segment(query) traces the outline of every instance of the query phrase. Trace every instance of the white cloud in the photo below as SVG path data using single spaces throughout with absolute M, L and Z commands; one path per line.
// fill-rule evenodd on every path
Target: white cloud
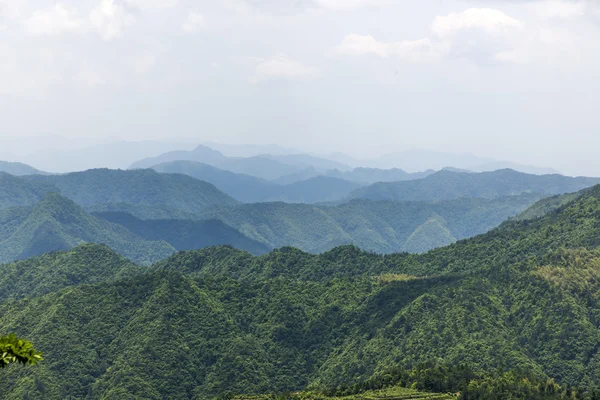
M 365 55 L 372 54 L 381 57 L 395 57 L 406 61 L 415 62 L 437 61 L 443 58 L 456 57 L 470 58 L 477 62 L 500 61 L 508 60 L 512 40 L 523 32 L 524 24 L 498 10 L 470 8 L 464 11 L 436 17 L 431 25 L 431 37 L 414 40 L 408 40 L 393 42 L 382 42 L 369 35 L 365 36 L 353 34 L 346 36 L 341 44 L 333 49 L 333 53 L 348 55 Z
M 315 3 L 317 7 L 338 11 L 343 10 L 347 10 L 370 6 L 375 6 L 387 3 L 387 0 L 316 0 Z
M 371 35 L 363 36 L 355 34 L 352 34 L 345 37 L 342 43 L 334 49 L 334 53 L 349 55 L 358 55 L 356 56 L 372 54 L 382 57 L 389 57 L 389 45 L 385 43 L 378 41 Z
M 91 12 L 90 19 L 93 25 L 101 36 L 107 40 L 113 39 L 122 36 L 125 30 L 136 22 L 135 16 L 124 6 L 114 0 L 102 0 L 100 4 Z
M 182 27 L 183 31 L 187 33 L 196 33 L 202 30 L 206 27 L 206 23 L 203 15 L 197 12 L 190 12 L 187 17 L 185 21 L 183 22 Z
M 229 9 L 242 14 L 252 14 L 256 12 L 269 15 L 292 15 L 317 10 L 341 11 L 352 10 L 364 7 L 377 6 L 391 3 L 393 0 L 220 0 Z
M 38 35 L 50 35 L 77 32 L 85 28 L 86 21 L 78 17 L 75 11 L 71 10 L 62 4 L 56 4 L 51 8 L 34 12 L 34 14 L 24 22 L 24 24 L 28 32 Z
M 16 19 L 22 12 L 24 5 L 24 0 L 0 0 L 0 21 L 3 19 Z
M 432 43 L 428 38 L 411 41 L 403 41 L 388 43 L 378 41 L 374 37 L 352 34 L 345 37 L 342 43 L 334 49 L 334 53 L 346 55 L 353 55 L 358 56 L 372 54 L 383 58 L 392 57 L 398 57 L 402 59 L 416 62 L 430 60 L 438 56 L 437 52 Z
M 177 7 L 179 4 L 179 0 L 125 0 L 126 4 L 131 7 L 142 10 L 147 9 L 165 9 Z
M 584 15 L 586 7 L 586 3 L 582 1 L 547 0 L 545 1 L 540 1 L 530 4 L 529 7 L 537 16 L 547 19 L 558 18 L 569 18 L 578 17 Z
M 507 29 L 519 29 L 524 26 L 520 21 L 511 17 L 496 9 L 482 8 L 472 8 L 461 12 L 449 14 L 445 16 L 437 16 L 432 24 L 432 33 L 439 37 L 446 37 L 457 33 L 461 31 L 475 29 L 482 30 L 489 34 L 493 34 L 504 31 Z
M 309 80 L 318 78 L 321 75 L 319 70 L 313 67 L 307 66 L 295 61 L 290 60 L 285 55 L 281 54 L 267 59 L 260 59 L 255 67 L 255 74 L 251 82 L 259 82 L 271 79 L 302 80 Z

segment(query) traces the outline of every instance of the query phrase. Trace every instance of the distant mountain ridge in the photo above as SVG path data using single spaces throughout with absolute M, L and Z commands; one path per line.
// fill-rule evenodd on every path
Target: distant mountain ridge
M 450 167 L 469 170 L 475 172 L 488 172 L 503 169 L 511 169 L 525 173 L 538 175 L 559 174 L 557 170 L 550 168 L 532 166 L 480 157 L 470 154 L 463 154 L 415 149 L 385 154 L 373 159 L 362 160 L 363 165 L 372 166 L 382 168 L 401 168 L 408 171 L 421 171 L 429 169 L 440 170 L 446 167 Z
M 490 172 L 476 173 L 463 173 L 443 170 L 418 180 L 388 183 L 377 183 L 370 186 L 358 189 L 349 195 L 348 199 L 359 199 L 405 201 L 436 201 L 456 199 L 461 197 L 489 199 L 526 193 L 537 193 L 549 195 L 561 194 L 578 191 L 600 183 L 600 178 L 579 177 L 575 178 L 558 175 L 537 175 L 527 174 L 508 169 Z
M 249 175 L 223 170 L 206 164 L 190 161 L 174 161 L 152 166 L 154 170 L 163 173 L 181 173 L 212 184 L 225 193 L 242 202 L 247 203 L 281 201 L 293 203 L 316 203 L 340 200 L 362 185 L 342 179 L 318 175 L 307 179 L 288 184 L 279 184 Z
M 39 170 L 29 165 L 22 163 L 18 162 L 14 162 L 0 161 L 0 172 L 7 173 L 16 176 L 31 175 L 38 174 L 42 175 L 46 175 L 47 173 Z
M 226 157 L 222 153 L 205 146 L 201 145 L 190 151 L 177 151 L 165 153 L 158 156 L 137 161 L 130 166 L 130 169 L 139 169 L 150 168 L 156 165 L 176 161 L 195 161 L 233 172 L 246 174 L 268 180 L 276 179 L 282 176 L 292 174 L 300 171 L 312 166 L 309 162 L 320 163 L 331 166 L 336 166 L 340 164 L 304 155 L 293 156 L 295 155 L 278 156 L 270 155 L 261 155 L 243 158 L 244 157 Z

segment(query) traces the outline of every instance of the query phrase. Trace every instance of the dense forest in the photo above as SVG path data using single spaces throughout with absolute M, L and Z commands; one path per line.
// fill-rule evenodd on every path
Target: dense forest
M 44 361 L 31 368 L 7 368 L 0 375 L 4 398 L 82 398 L 99 399 L 142 398 L 229 398 L 239 395 L 268 395 L 272 398 L 325 398 L 344 395 L 356 398 L 384 398 L 386 391 L 411 398 L 446 398 L 450 392 L 467 399 L 535 399 L 598 398 L 597 376 L 600 365 L 599 297 L 600 289 L 600 187 L 596 187 L 534 219 L 508 221 L 491 232 L 422 254 L 377 255 L 348 245 L 317 255 L 285 247 L 259 257 L 225 246 L 178 253 L 149 267 L 140 267 L 123 259 L 106 247 L 93 244 L 0 266 L 0 293 L 7 293 L 0 302 L 0 335 L 11 332 L 32 341 L 44 355 Z

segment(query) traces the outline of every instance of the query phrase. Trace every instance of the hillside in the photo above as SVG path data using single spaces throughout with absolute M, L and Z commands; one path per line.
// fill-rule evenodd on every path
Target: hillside
M 583 191 L 558 195 L 542 199 L 515 217 L 516 220 L 528 220 L 538 218 L 543 216 L 550 212 L 555 210 L 568 203 L 576 199 L 586 192 L 584 189 Z
M 90 207 L 101 204 L 125 203 L 146 206 L 161 206 L 192 214 L 200 213 L 206 209 L 216 205 L 225 206 L 234 206 L 237 201 L 218 190 L 211 184 L 197 180 L 185 175 L 175 174 L 160 174 L 152 170 L 138 170 L 130 171 L 98 169 L 61 175 L 49 176 L 31 176 L 23 177 L 28 183 L 55 187 L 64 196 L 69 198 L 84 207 Z
M 48 195 L 40 202 L 30 206 L 8 209 L 0 212 L 0 262 L 7 262 L 19 260 L 57 250 L 67 250 L 84 243 L 92 242 L 105 244 L 116 251 L 136 262 L 148 264 L 168 256 L 176 250 L 164 241 L 147 241 L 120 226 L 90 215 L 72 201 L 54 193 Z
M 404 385 L 436 393 L 461 393 L 462 399 L 595 399 L 600 358 L 600 310 L 598 268 L 600 264 L 600 186 L 534 221 L 512 221 L 486 234 L 420 255 L 397 254 L 384 256 L 361 251 L 352 246 L 340 247 L 321 255 L 311 255 L 288 247 L 257 258 L 226 246 L 179 253 L 152 266 L 147 274 L 90 285 L 68 286 L 40 297 L 0 303 L 0 326 L 34 341 L 44 354 L 45 361 L 35 368 L 8 370 L 0 376 L 5 398 L 53 399 L 72 398 L 229 398 L 233 395 L 294 392 L 307 389 L 316 392 L 316 398 L 328 398 L 323 393 L 351 395 L 388 386 L 386 398 L 407 394 Z M 381 392 L 366 392 L 366 398 L 377 398 Z
M 316 204 L 314 203 L 337 201 L 343 199 L 356 189 L 363 187 L 360 184 L 342 179 L 324 176 L 317 176 L 311 178 L 275 188 L 264 201 L 281 201 L 291 203 L 295 203 Z
M 379 202 L 359 200 L 333 207 L 278 203 L 245 204 L 234 208 L 214 208 L 201 215 L 205 219 L 219 219 L 251 238 L 274 248 L 292 246 L 313 253 L 319 253 L 344 244 L 354 244 L 366 250 L 387 253 L 407 250 L 421 252 L 462 239 L 486 232 L 495 227 L 508 218 L 517 215 L 542 197 L 538 195 L 530 194 L 493 200 L 477 199 L 461 199 L 433 204 L 422 202 Z M 440 222 L 433 225 L 426 224 L 433 218 Z M 415 244 L 416 238 L 413 234 L 418 236 L 419 244 Z
M 464 197 L 475 198 L 495 198 L 526 193 L 537 193 L 549 195 L 554 195 L 575 192 L 594 185 L 600 183 L 600 178 L 589 178 L 581 177 L 575 178 L 558 175 L 532 175 L 506 169 L 491 172 L 475 173 L 459 173 L 447 170 L 443 170 L 418 180 L 388 183 L 377 183 L 367 187 L 359 189 L 349 195 L 349 199 L 358 198 L 376 200 L 414 201 L 437 201 L 453 199 Z
M 379 182 L 395 182 L 409 180 L 422 179 L 436 172 L 432 170 L 414 173 L 409 173 L 401 169 L 394 168 L 392 169 L 381 169 L 360 167 L 349 171 L 331 170 L 327 171 L 326 176 L 335 177 L 363 184 L 373 184 Z
M 41 171 L 26 164 L 21 163 L 17 162 L 12 162 L 0 161 L 0 173 L 4 172 L 16 176 L 28 175 L 39 174 L 46 174 Z
M 147 240 L 154 241 L 165 241 L 178 250 L 192 250 L 219 245 L 229 245 L 241 250 L 247 251 L 253 254 L 263 254 L 272 249 L 264 244 L 249 238 L 219 220 L 204 220 L 200 221 L 169 219 L 163 220 L 142 220 L 126 213 L 118 213 L 105 212 L 93 214 L 112 223 L 121 225 L 131 232 Z
M 41 199 L 48 193 L 59 190 L 59 189 L 50 184 L 42 182 L 34 183 L 12 175 L 7 173 L 0 172 L 0 210 L 7 208 L 34 204 Z
M 249 175 L 236 173 L 224 170 L 205 164 L 189 161 L 174 161 L 153 166 L 152 169 L 162 173 L 181 173 L 212 184 L 220 190 L 239 201 L 246 203 L 277 201 L 296 203 L 315 203 L 340 200 L 362 185 L 340 179 L 321 176 L 313 177 L 288 184 L 278 184 Z
M 0 265 L 0 303 L 9 300 L 40 296 L 70 286 L 82 284 L 94 283 L 123 278 L 144 272 L 147 268 L 138 266 L 111 250 L 106 245 L 90 244 L 83 244 L 67 252 L 53 252 L 25 260 Z

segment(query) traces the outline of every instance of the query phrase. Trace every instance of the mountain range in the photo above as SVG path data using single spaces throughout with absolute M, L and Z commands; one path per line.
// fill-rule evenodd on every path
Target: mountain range
M 527 174 L 508 169 L 479 173 L 464 173 L 447 170 L 443 170 L 422 179 L 400 182 L 378 183 L 356 190 L 349 195 L 349 199 L 393 200 L 398 201 L 437 201 L 455 199 L 463 197 L 480 198 L 494 198 L 515 195 L 523 193 L 541 193 L 552 195 L 574 192 L 600 183 L 600 178 L 577 177 L 573 178 L 560 175 L 537 175 Z
M 151 170 L 96 170 L 60 175 L 15 177 L 7 174 L 0 174 L 0 207 L 4 209 L 39 204 L 50 193 L 59 193 L 84 209 L 78 215 L 87 215 L 79 225 L 89 227 L 76 234 L 42 218 L 20 229 L 29 213 L 21 208 L 17 213 L 21 219 L 9 213 L 6 222 L 4 262 L 52 250 L 67 249 L 84 242 L 99 241 L 140 263 L 152 262 L 176 250 L 185 250 L 217 244 L 232 244 L 256 254 L 284 246 L 294 246 L 308 252 L 319 253 L 343 244 L 355 244 L 367 250 L 385 253 L 402 251 L 419 253 L 485 232 L 508 218 L 516 216 L 538 200 L 549 195 L 564 193 L 587 187 L 598 181 L 594 179 L 528 175 L 508 170 L 481 174 L 456 172 L 445 170 L 418 180 L 389 183 L 379 183 L 355 190 L 357 183 L 321 176 L 290 185 L 277 185 L 252 177 L 235 174 L 194 163 L 191 168 L 212 180 L 244 200 L 252 200 L 251 195 L 296 202 L 320 202 L 359 195 L 377 200 L 337 201 L 336 205 L 289 204 L 281 202 L 241 204 L 209 183 L 181 174 L 164 174 Z M 108 238 L 104 228 L 97 229 L 98 223 L 89 220 L 96 217 L 124 229 L 133 239 Z M 135 241 L 140 243 L 154 240 L 165 241 L 156 252 L 140 250 L 141 244 L 127 249 L 126 242 Z M 15 235 L 25 228 L 26 235 Z
M 100 204 L 127 203 L 151 207 L 166 207 L 189 213 L 198 213 L 209 207 L 217 205 L 224 206 L 230 206 L 237 205 L 237 201 L 221 192 L 209 183 L 197 180 L 187 176 L 178 174 L 160 174 L 151 170 L 136 170 L 130 171 L 99 169 L 60 175 L 41 176 L 37 175 L 21 177 L 21 182 L 15 183 L 12 177 L 13 183 L 0 186 L 0 193 L 6 190 L 15 191 L 9 187 L 22 187 L 19 192 L 23 198 L 30 196 L 26 201 L 30 204 L 39 201 L 44 194 L 50 192 L 58 192 L 74 201 L 81 206 L 88 207 Z
M 231 245 L 255 254 L 267 253 L 272 247 L 251 239 L 219 220 L 194 221 L 177 219 L 141 221 L 128 214 L 114 213 L 91 215 L 71 200 L 56 193 L 51 193 L 34 205 L 0 210 L 0 263 L 23 259 L 49 252 L 61 250 L 68 250 L 84 243 L 98 243 L 106 245 L 122 255 L 139 264 L 147 265 L 169 256 L 179 250 L 197 249 L 217 245 Z
M 156 165 L 174 161 L 194 161 L 199 162 L 233 172 L 246 174 L 267 180 L 272 180 L 287 175 L 299 172 L 312 166 L 306 163 L 306 159 L 311 159 L 310 156 L 299 155 L 298 159 L 291 156 L 284 156 L 262 155 L 250 157 L 227 157 L 217 151 L 202 145 L 191 151 L 174 151 L 165 153 L 158 156 L 145 159 L 136 162 L 131 165 L 129 169 L 137 169 L 150 168 Z M 323 163 L 328 163 L 328 160 L 316 160 Z M 338 163 L 329 163 L 337 166 Z
M 51 193 L 35 205 L 9 209 L 0 211 L 0 262 L 7 262 L 26 258 L 57 250 L 68 250 L 85 242 L 103 243 L 137 263 L 148 264 L 171 255 L 175 250 L 172 246 L 163 241 L 148 241 L 130 232 L 121 226 L 89 215 L 72 201 L 55 193 Z
M 436 203 L 378 201 L 358 200 L 336 206 L 318 206 L 302 204 L 270 203 L 246 204 L 231 208 L 213 208 L 199 216 L 204 219 L 219 219 L 251 238 L 274 248 L 292 246 L 311 253 L 320 253 L 343 244 L 354 244 L 365 250 L 386 253 L 405 251 L 418 253 L 449 244 L 462 239 L 486 232 L 507 219 L 518 214 L 544 196 L 537 194 L 524 195 L 494 199 L 461 199 Z
M 185 174 L 212 184 L 220 190 L 239 201 L 246 203 L 277 201 L 284 201 L 294 203 L 315 203 L 340 200 L 362 185 L 346 180 L 321 176 L 316 176 L 285 185 L 279 184 L 249 175 L 227 171 L 206 164 L 190 161 L 174 161 L 153 166 L 152 169 L 162 173 L 178 173 Z
M 462 398 L 595 399 L 598 393 L 597 373 L 600 367 L 599 297 L 600 191 L 598 185 L 546 214 L 524 221 L 509 221 L 488 233 L 419 255 L 400 254 L 376 255 L 347 245 L 316 256 L 289 247 L 258 257 L 226 246 L 176 254 L 141 271 L 103 246 L 93 245 L 0 266 L 0 300 L 0 321 L 1 326 L 33 341 L 44 354 L 44 361 L 34 368 L 9 368 L 0 375 L 0 382 L 5 398 L 53 399 L 66 398 L 231 398 L 235 395 L 294 392 L 309 388 L 317 393 L 353 394 L 361 388 L 401 385 L 440 393 L 437 398 L 446 399 L 448 393 L 459 393 Z M 80 274 L 89 262 L 89 277 Z

